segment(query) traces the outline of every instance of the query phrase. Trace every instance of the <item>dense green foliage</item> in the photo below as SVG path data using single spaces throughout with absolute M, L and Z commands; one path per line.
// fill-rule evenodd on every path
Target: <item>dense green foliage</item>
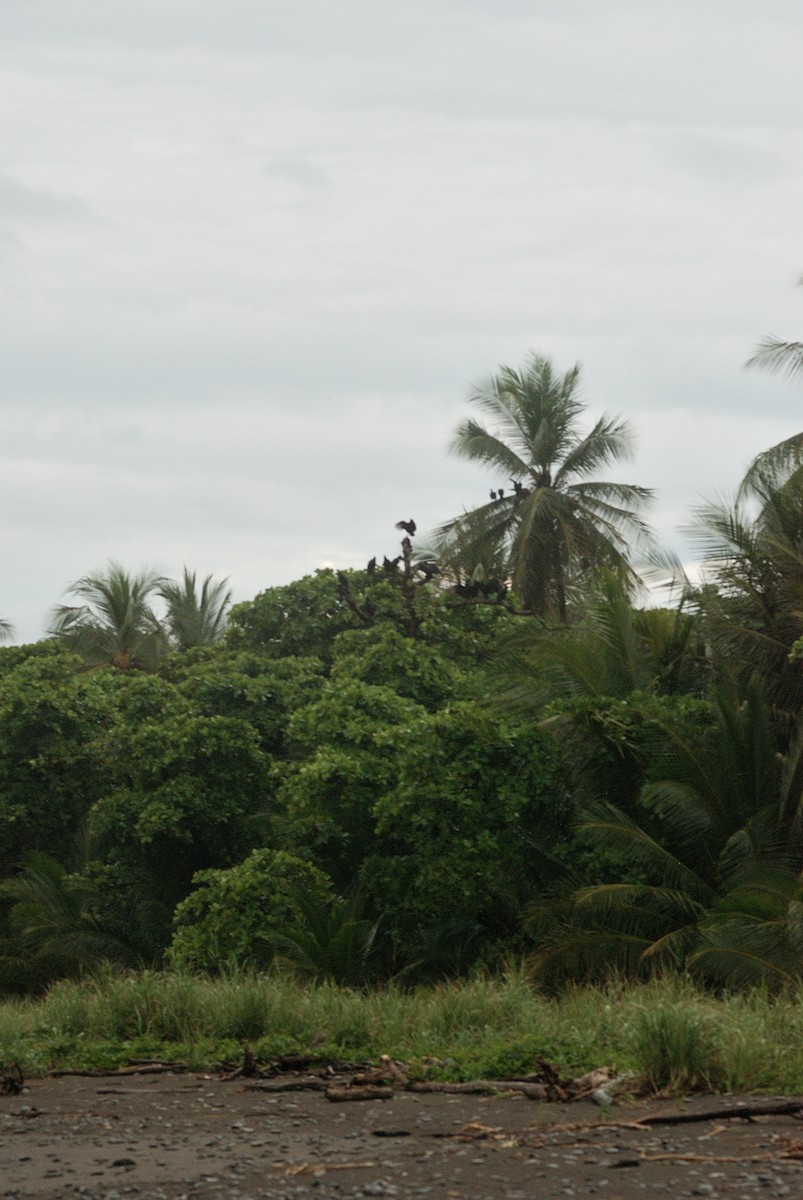
M 471 398 L 500 428 L 465 422 L 456 439 L 462 454 L 511 473 L 515 489 L 451 523 L 431 554 L 413 552 L 414 522 L 404 522 L 400 555 L 348 572 L 322 571 L 229 609 L 226 586 L 185 569 L 181 584 L 112 564 L 71 586 L 81 605 L 57 609 L 48 641 L 0 650 L 0 988 L 24 992 L 108 962 L 214 972 L 269 967 L 348 985 L 441 978 L 525 956 L 533 979 L 550 988 L 622 974 L 642 978 L 672 970 L 691 972 L 706 986 L 792 986 L 803 972 L 803 442 L 792 438 L 757 457 L 732 505 L 708 505 L 695 514 L 706 583 L 681 586 L 675 607 L 641 607 L 634 601 L 635 569 L 623 531 L 642 530 L 637 510 L 645 491 L 588 478 L 627 449 L 626 427 L 605 417 L 583 436 L 576 371 L 558 377 L 547 360 L 532 358 L 520 374 L 506 369 Z
M 416 573 L 408 553 L 403 570 L 318 575 L 238 608 L 227 643 L 172 653 L 155 673 L 109 663 L 89 672 L 57 642 L 3 651 L 0 661 L 1 766 L 6 921 L 3 978 L 7 987 L 30 987 L 49 976 L 85 968 L 94 954 L 125 962 L 156 961 L 168 948 L 173 962 L 209 969 L 282 959 L 309 973 L 316 958 L 311 940 L 339 942 L 340 965 L 320 946 L 316 971 L 343 979 L 366 973 L 346 960 L 370 958 L 370 973 L 441 972 L 470 965 L 479 953 L 498 957 L 520 942 L 520 911 L 559 870 L 571 836 L 569 805 L 554 745 L 529 723 L 486 705 L 486 661 L 514 619 L 503 608 L 463 608 Z M 258 614 L 275 611 L 276 602 L 290 615 L 273 645 Z M 327 616 L 316 617 L 303 638 L 304 614 L 339 612 L 334 637 Z M 282 905 L 270 872 L 283 863 Z M 297 593 L 302 619 L 296 629 L 291 605 Z
M 177 908 L 175 915 L 175 933 L 169 955 L 171 964 L 181 969 L 219 970 L 227 964 L 259 968 L 268 965 L 274 956 L 275 944 L 270 941 L 270 935 L 285 933 L 302 922 L 302 900 L 324 903 L 331 899 L 331 886 L 326 876 L 311 864 L 282 851 L 258 848 L 233 868 L 199 871 L 195 877 L 193 890 Z

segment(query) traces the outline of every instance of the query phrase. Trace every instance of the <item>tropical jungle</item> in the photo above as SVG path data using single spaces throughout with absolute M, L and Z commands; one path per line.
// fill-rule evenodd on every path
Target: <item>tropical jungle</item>
M 233 606 L 226 582 L 186 567 L 179 582 L 113 560 L 71 583 L 41 642 L 0 647 L 0 992 L 8 1005 L 62 1002 L 72 989 L 158 979 L 232 988 L 232 980 L 287 980 L 297 999 L 323 988 L 345 997 L 403 997 L 422 989 L 478 988 L 497 978 L 550 1004 L 586 988 L 605 999 L 658 989 L 715 1000 L 796 995 L 803 975 L 803 434 L 758 452 L 732 499 L 701 504 L 687 519 L 699 554 L 693 571 L 674 560 L 649 529 L 649 488 L 616 482 L 616 467 L 631 454 L 631 426 L 617 415 L 590 421 L 579 397 L 579 366 L 564 372 L 534 353 L 518 368 L 503 367 L 472 390 L 451 450 L 476 464 L 486 500 L 426 532 L 407 514 L 389 514 L 387 545 L 361 569 L 323 570 Z M 777 343 L 758 351 L 759 366 L 794 368 L 800 346 Z

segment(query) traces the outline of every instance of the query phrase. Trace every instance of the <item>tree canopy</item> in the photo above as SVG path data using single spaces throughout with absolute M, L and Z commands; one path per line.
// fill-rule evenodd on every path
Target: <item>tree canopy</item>
M 803 434 L 758 453 L 732 499 L 701 504 L 692 518 L 701 557 L 699 583 L 682 578 L 673 604 L 639 605 L 635 551 L 650 542 L 642 512 L 650 491 L 603 477 L 631 449 L 628 423 L 612 416 L 586 422 L 577 366 L 563 374 L 534 354 L 517 371 L 505 366 L 469 397 L 476 414 L 458 427 L 454 450 L 493 472 L 490 501 L 445 523 L 430 545 L 421 547 L 414 519 L 399 522 L 400 552 L 373 556 L 362 569 L 322 570 L 230 608 L 228 582 L 184 568 L 180 582 L 112 561 L 67 589 L 77 603 L 56 608 L 48 638 L 30 646 L 0 646 L 0 989 L 30 991 L 104 961 L 208 971 L 267 967 L 359 987 L 378 979 L 430 979 L 523 958 L 541 986 L 669 970 L 692 972 L 707 986 L 785 986 L 803 977 Z

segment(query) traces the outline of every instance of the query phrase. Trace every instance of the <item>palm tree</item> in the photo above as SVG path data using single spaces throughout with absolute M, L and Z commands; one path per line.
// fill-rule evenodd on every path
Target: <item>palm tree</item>
M 303 977 L 321 982 L 328 981 L 346 987 L 358 987 L 367 981 L 376 965 L 374 957 L 375 941 L 380 922 L 359 917 L 361 898 L 358 890 L 346 898 L 338 897 L 328 901 L 301 893 L 295 897 L 300 915 L 296 923 L 284 934 L 266 931 L 262 935 L 264 941 L 281 955 L 279 959 Z
M 196 573 L 185 566 L 181 583 L 164 580 L 157 586 L 157 591 L 167 604 L 166 625 L 173 644 L 181 651 L 196 646 L 212 645 L 220 640 L 225 629 L 227 611 L 231 602 L 231 590 L 225 590 L 228 580 L 214 581 L 211 575 L 206 576 L 198 592 Z
M 803 431 L 785 439 L 757 455 L 747 472 L 739 490 L 739 498 L 743 499 L 754 494 L 771 480 L 786 476 L 796 467 L 803 465 Z
M 170 924 L 171 909 L 165 902 L 160 882 L 143 872 L 124 871 L 81 854 L 82 841 L 91 854 L 91 822 L 87 822 L 76 837 L 74 849 L 67 848 L 65 863 L 41 851 L 28 855 L 18 874 L 0 882 L 0 897 L 8 905 L 7 936 L 0 940 L 0 981 L 17 985 L 40 986 L 107 961 L 136 968 L 155 961 L 160 956 Z
M 63 866 L 46 853 L 31 854 L 20 873 L 0 883 L 0 895 L 11 904 L 8 921 L 10 936 L 5 942 L 0 960 L 0 973 L 10 978 L 14 973 L 28 983 L 46 983 L 108 958 L 120 961 L 121 945 L 107 931 L 95 908 L 93 890 L 70 876 Z
M 14 632 L 13 627 L 7 619 L 0 617 L 0 642 L 6 641 L 12 637 Z
M 769 335 L 761 341 L 754 353 L 744 365 L 748 368 L 757 368 L 780 374 L 793 380 L 803 373 L 803 342 L 782 340 Z M 750 487 L 756 475 L 761 473 L 768 465 L 771 469 L 782 469 L 795 462 L 799 465 L 803 460 L 803 431 L 782 441 L 757 457 L 746 476 L 743 486 Z M 803 285 L 803 276 L 797 282 Z
M 84 603 L 78 606 L 59 605 L 55 608 L 48 632 L 71 645 L 89 666 L 112 665 L 120 669 L 154 669 L 167 651 L 167 640 L 164 628 L 150 606 L 150 599 L 166 581 L 153 571 L 144 570 L 134 577 L 116 562 L 110 562 L 107 569 L 85 576 L 67 588 L 68 594 L 79 597 Z
M 591 479 L 603 466 L 630 457 L 630 433 L 625 421 L 603 415 L 586 435 L 578 427 L 585 408 L 578 396 L 580 365 L 559 376 L 547 358 L 531 355 L 520 372 L 506 366 L 470 393 L 469 402 L 490 418 L 490 426 L 470 417 L 457 428 L 451 451 L 491 468 L 502 485 L 492 490 L 490 502 L 444 526 L 438 533 L 444 548 L 480 525 L 484 536 L 504 548 L 507 569 L 517 597 L 527 610 L 545 619 L 566 620 L 568 605 L 587 575 L 603 565 L 633 579 L 627 551 L 648 533 L 639 513 L 652 493 L 641 487 Z
M 523 623 L 504 641 L 497 676 L 507 685 L 501 696 L 508 705 L 524 716 L 539 719 L 544 705 L 556 700 L 607 698 L 628 699 L 633 692 L 663 695 L 700 692 L 705 676 L 705 663 L 696 616 L 680 608 L 635 608 L 620 577 L 603 571 L 596 581 L 579 619 L 564 630 L 546 630 Z
M 715 586 L 703 587 L 694 598 L 703 616 L 707 635 L 721 661 L 745 676 L 757 673 L 778 719 L 791 731 L 803 706 L 803 683 L 799 663 L 789 661 L 794 645 L 803 635 L 803 457 L 774 448 L 756 459 L 742 484 L 735 504 L 714 502 L 698 508 L 691 531 L 705 554 L 704 573 Z
M 628 870 L 624 881 L 581 886 L 561 901 L 534 911 L 531 927 L 538 940 L 532 968 L 541 979 L 555 983 L 567 978 L 601 978 L 616 970 L 642 975 L 669 967 L 686 967 L 721 984 L 766 982 L 776 985 L 803 978 L 803 892 L 799 875 L 803 859 L 800 816 L 803 811 L 803 725 L 783 756 L 779 754 L 760 685 L 752 680 L 740 696 L 719 692 L 714 701 L 714 722 L 709 730 L 665 727 L 665 762 L 672 774 L 643 786 L 638 805 L 627 811 L 603 795 L 587 801 L 580 832 L 596 846 L 613 850 Z

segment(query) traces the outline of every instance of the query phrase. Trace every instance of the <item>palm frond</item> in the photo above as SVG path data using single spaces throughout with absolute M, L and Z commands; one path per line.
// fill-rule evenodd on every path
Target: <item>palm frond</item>
M 748 914 L 731 915 L 714 914 L 699 927 L 700 946 L 689 956 L 688 965 L 691 970 L 728 987 L 742 987 L 763 984 L 794 986 L 803 978 L 803 958 L 790 941 L 786 914 L 781 914 L 774 920 L 758 919 Z
M 602 416 L 596 423 L 590 432 L 579 440 L 565 457 L 554 479 L 554 486 L 559 487 L 576 478 L 583 478 L 605 466 L 620 461 L 630 461 L 633 451 L 633 434 L 629 422 L 618 417 Z
M 653 873 L 661 880 L 663 886 L 685 891 L 693 898 L 703 903 L 710 903 L 715 895 L 714 887 L 667 848 L 662 845 L 645 830 L 620 813 L 607 820 L 583 820 L 579 827 L 579 832 L 600 845 L 614 848 L 624 853 L 631 865 Z
M 458 428 L 451 446 L 451 452 L 457 456 L 481 463 L 499 473 L 505 483 L 510 477 L 520 479 L 526 477 L 529 473 L 526 461 L 521 458 L 515 447 L 515 443 L 510 445 L 477 422 L 469 419 L 463 422 Z
M 785 341 L 771 335 L 762 340 L 753 354 L 744 365 L 749 368 L 757 368 L 784 375 L 788 378 L 795 378 L 803 369 L 803 342 Z
M 792 435 L 757 455 L 748 469 L 739 489 L 739 498 L 754 496 L 762 497 L 782 487 L 792 473 L 803 464 L 803 432 Z
M 231 603 L 232 591 L 226 588 L 227 578 L 216 582 L 212 575 L 207 575 L 198 589 L 196 574 L 185 566 L 181 582 L 162 581 L 158 588 L 158 593 L 167 603 L 167 627 L 176 646 L 183 650 L 198 646 L 212 645 L 220 640 L 225 630 L 227 611 Z

